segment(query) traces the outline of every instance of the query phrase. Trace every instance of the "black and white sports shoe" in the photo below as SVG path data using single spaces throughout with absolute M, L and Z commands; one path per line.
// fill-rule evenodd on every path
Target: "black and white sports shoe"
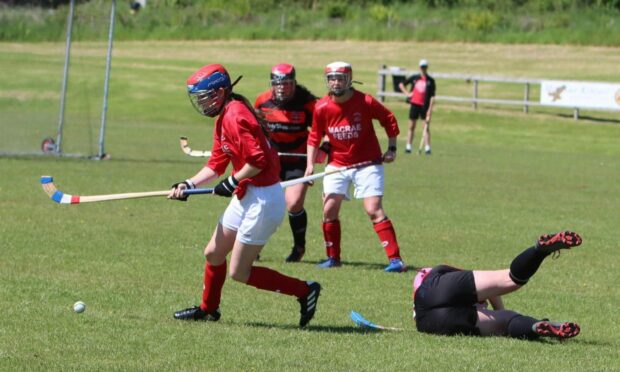
M 180 320 L 196 320 L 213 321 L 217 321 L 220 319 L 221 315 L 219 308 L 214 311 L 210 312 L 204 311 L 198 306 L 191 307 L 181 310 L 174 313 L 174 318 Z
M 313 317 L 315 313 L 318 300 L 320 294 L 321 288 L 320 284 L 316 282 L 307 282 L 310 290 L 307 296 L 303 298 L 299 298 L 298 300 L 300 304 L 300 327 L 305 327 L 310 321 Z

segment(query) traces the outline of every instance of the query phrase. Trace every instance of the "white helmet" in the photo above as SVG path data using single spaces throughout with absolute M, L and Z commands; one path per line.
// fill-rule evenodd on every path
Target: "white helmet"
M 352 67 L 350 63 L 339 61 L 328 64 L 325 69 L 325 74 L 327 87 L 330 93 L 336 96 L 341 96 L 345 94 L 352 86 Z M 329 80 L 335 80 L 336 78 L 341 83 L 335 86 L 330 84 Z

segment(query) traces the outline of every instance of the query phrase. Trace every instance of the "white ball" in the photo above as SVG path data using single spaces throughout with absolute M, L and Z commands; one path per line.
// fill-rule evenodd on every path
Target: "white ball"
M 81 301 L 77 301 L 73 306 L 73 308 L 74 312 L 79 313 L 80 313 L 84 312 L 86 308 L 86 304 L 85 303 Z

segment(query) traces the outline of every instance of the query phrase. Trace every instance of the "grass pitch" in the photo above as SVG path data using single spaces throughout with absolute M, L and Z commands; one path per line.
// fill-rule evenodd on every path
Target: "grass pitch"
M 585 244 L 555 260 L 548 259 L 525 289 L 504 298 L 507 307 L 533 316 L 575 321 L 582 326 L 582 335 L 566 342 L 530 342 L 500 338 L 439 337 L 419 334 L 411 320 L 411 272 L 395 275 L 381 272 L 386 260 L 359 200 L 344 204 L 342 212 L 344 268 L 324 272 L 313 267 L 324 255 L 320 225 L 320 184 L 310 190 L 306 204 L 309 216 L 308 248 L 302 264 L 284 264 L 292 242 L 288 225 L 284 223 L 263 251 L 261 264 L 300 278 L 320 281 L 324 288 L 315 318 L 306 330 L 298 330 L 298 304 L 293 298 L 256 290 L 230 280 L 224 286 L 220 323 L 186 323 L 172 320 L 172 312 L 200 301 L 203 266 L 202 250 L 228 200 L 209 196 L 192 197 L 187 204 L 157 199 L 60 206 L 50 201 L 37 183 L 40 175 L 53 175 L 58 188 L 70 194 L 96 194 L 163 189 L 197 171 L 202 161 L 182 154 L 177 137 L 187 135 L 196 150 L 210 146 L 212 124 L 195 113 L 184 94 L 184 79 L 202 64 L 215 61 L 226 63 L 233 75 L 245 74 L 238 90 L 252 99 L 266 86 L 270 66 L 284 59 L 297 65 L 299 80 L 318 94 L 323 93 L 322 65 L 339 58 L 353 62 L 356 78 L 369 83 L 359 89 L 374 92 L 378 64 L 411 65 L 423 54 L 437 71 L 485 73 L 499 75 L 620 81 L 617 49 L 591 48 L 441 44 L 418 44 L 419 56 L 403 43 L 213 42 L 115 43 L 107 148 L 113 159 L 99 162 L 48 158 L 0 158 L 0 229 L 2 256 L 0 264 L 0 370 L 98 369 L 111 370 L 390 370 L 403 369 L 530 370 L 534 366 L 552 370 L 620 370 L 617 313 L 619 303 L 617 238 L 620 173 L 620 131 L 617 115 L 594 112 L 598 120 L 574 121 L 556 113 L 523 114 L 511 109 L 486 108 L 475 112 L 466 107 L 439 104 L 433 119 L 433 155 L 429 157 L 403 154 L 407 106 L 399 102 L 388 103 L 402 123 L 397 162 L 387 166 L 385 208 L 394 223 L 406 262 L 418 266 L 446 263 L 474 269 L 502 269 L 540 234 L 569 228 L 581 233 Z M 0 96 L 2 135 L 29 131 L 8 118 L 34 117 L 47 107 L 52 113 L 59 97 L 39 91 L 55 91 L 53 76 L 61 71 L 44 63 L 58 44 L 0 44 L 0 67 L 17 73 L 0 75 L 0 84 L 9 92 Z M 403 332 L 365 333 L 347 318 L 354 309 L 378 324 L 405 328 Z M 75 315 L 70 306 L 79 299 L 88 304 L 85 313 Z M 527 55 L 538 55 L 545 50 L 548 56 L 524 65 Z M 547 68 L 558 55 L 566 57 L 558 69 Z M 103 60 L 88 65 L 102 74 Z M 586 55 L 599 61 L 596 68 L 586 63 Z

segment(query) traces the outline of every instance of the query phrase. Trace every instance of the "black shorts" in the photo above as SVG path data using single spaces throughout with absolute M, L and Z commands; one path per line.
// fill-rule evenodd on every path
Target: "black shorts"
M 426 115 L 429 107 L 425 105 L 425 106 L 418 105 L 414 104 L 411 104 L 410 107 L 409 115 L 409 119 L 414 120 L 418 119 L 419 118 L 423 120 L 427 119 L 426 118 Z
M 442 265 L 434 267 L 418 289 L 414 300 L 416 316 L 416 327 L 421 332 L 446 335 L 464 334 L 469 335 L 480 335 L 479 330 L 476 326 L 477 320 L 477 311 L 476 307 L 477 297 L 473 271 L 469 270 L 461 270 L 447 266 Z
M 299 157 L 294 160 L 289 157 L 285 160 L 281 159 L 280 166 L 281 164 L 280 179 L 283 181 L 285 181 L 301 177 L 303 177 L 305 172 L 307 163 L 305 157 Z

